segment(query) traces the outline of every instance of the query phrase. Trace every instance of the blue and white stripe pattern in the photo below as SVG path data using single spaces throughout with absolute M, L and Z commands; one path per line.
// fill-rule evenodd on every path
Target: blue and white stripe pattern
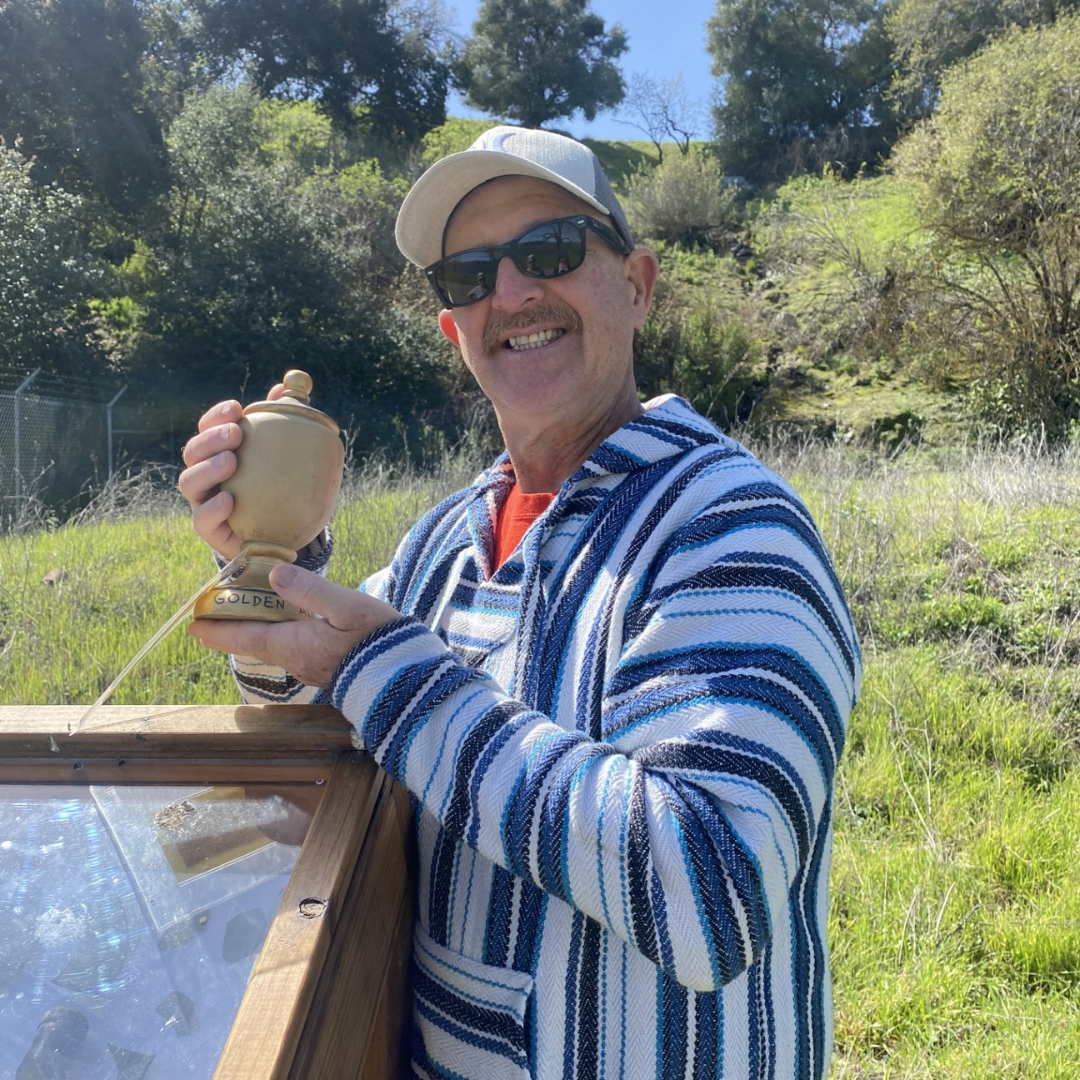
M 788 486 L 679 399 L 668 397 L 610 437 L 567 482 L 506 564 L 492 575 L 488 561 L 496 510 L 513 478 L 506 459 L 424 517 L 405 540 L 391 566 L 364 584 L 405 616 L 361 643 L 340 669 L 329 692 L 372 754 L 413 795 L 420 860 L 415 958 L 415 1076 L 434 1078 L 769 1078 L 823 1080 L 832 1039 L 831 992 L 825 934 L 834 775 L 860 679 L 859 647 L 838 581 L 807 510 Z M 274 699 L 271 677 L 261 669 L 249 692 Z

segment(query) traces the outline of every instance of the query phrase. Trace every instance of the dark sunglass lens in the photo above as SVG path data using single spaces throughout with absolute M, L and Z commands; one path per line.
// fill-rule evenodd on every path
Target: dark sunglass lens
M 511 245 L 514 251 L 515 261 L 522 271 L 536 277 L 551 278 L 580 267 L 584 257 L 584 229 L 572 221 L 561 220 L 544 223 L 526 232 Z
M 494 288 L 498 263 L 486 250 L 475 250 L 458 253 L 444 261 L 435 275 L 437 284 L 453 305 L 465 305 L 483 298 Z
M 428 270 L 429 276 L 443 301 L 450 306 L 464 306 L 481 300 L 495 288 L 496 277 L 500 260 L 509 255 L 523 273 L 539 278 L 552 278 L 576 270 L 584 261 L 586 249 L 586 218 L 556 219 L 537 225 L 502 247 L 468 249 L 449 256 Z

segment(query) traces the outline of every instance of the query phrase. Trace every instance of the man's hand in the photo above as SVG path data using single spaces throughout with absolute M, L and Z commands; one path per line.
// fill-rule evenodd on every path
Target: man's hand
M 375 598 L 334 584 L 314 573 L 291 565 L 278 565 L 270 573 L 270 584 L 284 599 L 322 618 L 278 623 L 236 620 L 199 619 L 190 624 L 189 631 L 205 646 L 225 652 L 252 657 L 284 669 L 309 686 L 325 688 L 345 657 L 355 645 L 381 627 L 401 617 L 395 609 Z
M 229 526 L 228 518 L 233 509 L 233 499 L 229 493 L 220 490 L 220 484 L 233 475 L 237 466 L 236 451 L 243 439 L 239 425 L 243 409 L 238 401 L 230 400 L 215 405 L 200 418 L 197 434 L 183 447 L 182 458 L 187 467 L 179 476 L 178 487 L 192 508 L 192 523 L 198 535 L 226 559 L 233 559 L 239 552 L 243 544 Z M 281 398 L 284 388 L 283 384 L 277 384 L 268 392 L 267 401 Z

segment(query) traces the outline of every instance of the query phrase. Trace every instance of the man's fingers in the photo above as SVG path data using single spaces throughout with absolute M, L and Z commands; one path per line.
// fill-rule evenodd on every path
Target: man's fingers
M 396 610 L 376 599 L 332 583 L 313 572 L 291 565 L 275 566 L 270 575 L 270 584 L 280 596 L 304 610 L 320 615 L 334 628 L 348 633 L 357 632 L 363 637 L 400 616 Z
M 225 491 L 220 491 L 206 499 L 192 509 L 192 519 L 196 526 L 196 530 L 202 535 L 204 524 L 208 530 L 215 528 L 227 519 L 232 510 L 234 501 L 232 495 Z
M 270 663 L 278 663 L 282 653 L 287 653 L 288 630 L 293 624 L 261 622 L 254 620 L 220 620 L 201 618 L 192 622 L 187 629 L 204 645 L 215 650 L 246 656 L 255 656 Z
M 183 471 L 178 478 L 178 486 L 181 492 L 193 507 L 200 505 L 208 500 L 219 484 L 225 481 L 236 471 L 236 454 L 231 450 L 223 450 L 214 456 L 198 462 Z
M 194 436 L 185 444 L 181 455 L 185 465 L 190 467 L 212 458 L 224 450 L 236 451 L 242 441 L 242 433 L 238 424 L 230 422 L 206 430 Z
M 241 544 L 228 521 L 228 517 L 234 505 L 232 496 L 227 492 L 221 492 L 201 504 L 193 507 L 191 516 L 193 526 L 197 534 L 216 551 L 227 558 L 231 558 L 239 552 Z
M 304 619 L 296 621 L 274 623 L 240 620 L 217 620 L 204 618 L 192 621 L 188 631 L 209 648 L 243 657 L 250 657 L 288 671 L 310 687 L 327 687 L 342 659 L 363 636 L 357 632 L 350 634 L 335 629 L 324 619 Z
M 216 404 L 200 417 L 197 430 L 201 433 L 229 422 L 238 422 L 244 409 L 237 400 L 229 400 Z
M 328 620 L 334 627 L 343 628 L 349 626 L 349 596 L 342 597 L 337 594 L 348 591 L 327 581 L 319 575 L 291 565 L 281 564 L 273 568 L 270 574 L 270 584 L 280 596 L 304 610 L 317 614 Z

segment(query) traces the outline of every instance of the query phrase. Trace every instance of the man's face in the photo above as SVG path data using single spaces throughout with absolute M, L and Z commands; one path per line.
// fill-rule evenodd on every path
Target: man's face
M 632 369 L 633 331 L 645 323 L 655 278 L 655 258 L 643 248 L 624 258 L 589 231 L 585 262 L 567 276 L 541 280 L 522 273 L 508 257 L 501 261 L 494 290 L 478 303 L 440 313 L 440 327 L 460 347 L 464 360 L 495 407 L 505 436 L 509 429 L 531 432 L 557 429 L 562 437 L 574 439 L 594 426 L 606 426 L 604 417 L 637 402 Z M 603 222 L 604 216 L 558 186 L 532 177 L 501 177 L 476 188 L 457 206 L 446 234 L 445 253 L 503 244 L 537 223 L 584 212 Z

